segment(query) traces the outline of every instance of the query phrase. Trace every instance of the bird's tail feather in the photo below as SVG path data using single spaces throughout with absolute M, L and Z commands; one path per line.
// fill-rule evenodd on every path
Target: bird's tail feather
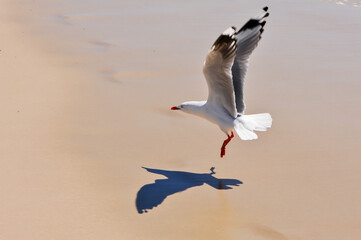
M 263 113 L 261 114 L 243 115 L 235 120 L 235 130 L 239 137 L 243 140 L 253 140 L 258 138 L 258 136 L 253 132 L 256 131 L 265 131 L 272 126 L 272 119 L 270 114 L 268 113 Z

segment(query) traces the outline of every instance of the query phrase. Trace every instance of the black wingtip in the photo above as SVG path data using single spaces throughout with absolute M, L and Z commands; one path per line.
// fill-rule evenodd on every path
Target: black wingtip
M 264 31 L 264 28 L 261 28 L 260 31 L 261 35 Z
M 264 17 L 268 17 L 270 14 L 267 12 Z
M 262 28 L 265 26 L 266 22 L 266 21 L 264 21 L 259 24 L 263 27 Z
M 266 6 L 262 9 L 265 11 L 268 11 L 268 6 Z

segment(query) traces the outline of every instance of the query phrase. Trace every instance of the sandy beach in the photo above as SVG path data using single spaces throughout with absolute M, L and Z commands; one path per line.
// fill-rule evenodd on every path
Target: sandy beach
M 1 116 L 0 167 L 0 239 L 12 240 L 53 239 L 142 239 L 153 240 L 186 239 L 318 240 L 361 239 L 361 215 L 360 110 L 361 9 L 344 1 L 342 5 L 331 1 L 245 1 L 241 3 L 208 1 L 170 3 L 162 1 L 106 1 L 100 5 L 98 1 L 19 1 L 1 0 L 0 41 Z M 230 25 L 240 26 L 267 4 L 271 12 L 262 41 L 252 56 L 246 82 L 247 113 L 271 112 L 274 123 L 269 131 L 260 134 L 257 141 L 234 140 L 228 145 L 226 158 L 219 158 L 220 147 L 226 136 L 215 126 L 197 117 L 169 111 L 170 107 L 187 100 L 201 100 L 207 98 L 207 88 L 201 69 L 207 50 L 222 31 Z

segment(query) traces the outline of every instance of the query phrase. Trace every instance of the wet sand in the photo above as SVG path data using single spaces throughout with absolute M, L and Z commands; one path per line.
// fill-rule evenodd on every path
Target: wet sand
M 184 101 L 206 99 L 207 88 L 201 72 L 202 63 L 211 44 L 224 29 L 239 22 L 238 27 L 268 2 L 239 4 L 239 9 L 211 1 L 204 12 L 204 2 L 170 4 L 163 2 L 107 2 L 99 7 L 94 0 L 85 5 L 80 1 L 2 1 L 3 11 L 1 15 L 0 62 L 2 125 L 0 184 L 0 238 L 7 239 L 326 239 L 359 239 L 361 226 L 360 157 L 359 137 L 361 132 L 359 106 L 361 102 L 359 77 L 361 26 L 360 8 L 315 1 L 302 2 L 276 1 L 270 4 L 270 16 L 262 41 L 252 56 L 246 84 L 247 113 L 271 112 L 274 120 L 273 128 L 259 135 L 258 141 L 245 142 L 235 139 L 229 144 L 225 159 L 219 159 L 220 145 L 226 137 L 217 127 L 201 119 L 169 111 L 170 107 Z M 215 175 L 210 169 L 215 166 Z

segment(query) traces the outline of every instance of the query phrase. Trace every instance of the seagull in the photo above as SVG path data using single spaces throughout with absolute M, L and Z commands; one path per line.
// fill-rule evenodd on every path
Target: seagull
M 207 101 L 188 101 L 176 106 L 172 107 L 171 110 L 178 110 L 201 117 L 217 125 L 227 136 L 222 145 L 220 154 L 221 158 L 225 155 L 226 146 L 234 136 L 234 130 L 241 140 L 253 140 L 259 138 L 254 131 L 264 131 L 272 126 L 272 119 L 270 113 L 265 113 L 248 115 L 244 115 L 245 109 L 244 94 L 243 90 L 244 86 L 246 72 L 248 67 L 249 57 L 260 41 L 266 23 L 265 18 L 269 16 L 268 7 L 264 7 L 259 15 L 250 19 L 243 27 L 238 30 L 234 26 L 230 27 L 223 32 L 214 43 L 208 53 L 203 68 L 203 73 L 207 82 L 209 93 Z

